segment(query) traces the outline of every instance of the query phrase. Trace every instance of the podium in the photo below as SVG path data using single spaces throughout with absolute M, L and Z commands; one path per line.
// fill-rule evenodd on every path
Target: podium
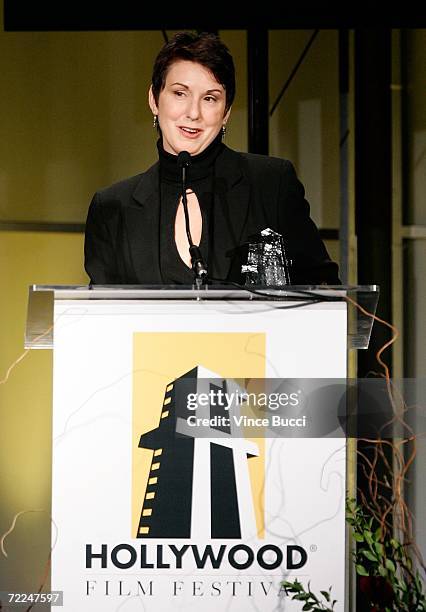
M 63 591 L 64 611 L 211 610 L 301 610 L 300 602 L 292 602 L 280 583 L 297 579 L 317 593 L 332 586 L 337 611 L 344 611 L 347 554 L 345 538 L 346 442 L 344 435 L 325 425 L 320 410 L 304 388 L 313 381 L 346 381 L 348 349 L 367 348 L 373 320 L 364 311 L 374 313 L 378 298 L 378 287 L 287 287 L 281 290 L 250 291 L 217 287 L 197 290 L 190 287 L 80 287 L 30 286 L 26 347 L 54 349 L 51 590 Z M 362 311 L 353 306 L 354 301 L 364 307 Z

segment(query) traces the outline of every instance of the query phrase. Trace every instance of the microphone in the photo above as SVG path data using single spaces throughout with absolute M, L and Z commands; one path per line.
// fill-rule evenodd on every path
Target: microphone
M 191 157 L 188 151 L 182 151 L 178 154 L 177 159 L 178 167 L 181 168 L 186 168 L 190 166 L 191 164 Z
M 189 245 L 189 249 L 191 260 L 192 269 L 194 273 L 197 285 L 200 286 L 202 283 L 207 281 L 207 268 L 202 257 L 201 252 L 198 246 L 194 244 L 191 236 L 189 216 L 187 203 L 186 186 L 186 173 L 187 169 L 191 164 L 191 157 L 188 151 L 181 151 L 177 157 L 177 163 L 182 172 L 182 200 L 184 212 L 186 233 Z

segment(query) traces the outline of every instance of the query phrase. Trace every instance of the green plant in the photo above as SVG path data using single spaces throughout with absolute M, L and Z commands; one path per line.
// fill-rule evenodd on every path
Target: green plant
M 367 493 L 359 491 L 361 503 L 357 503 L 355 499 L 349 498 L 346 504 L 346 521 L 351 527 L 353 537 L 356 547 L 352 554 L 360 590 L 368 601 L 371 612 L 426 612 L 426 593 L 424 584 L 426 569 L 420 553 L 415 544 L 412 532 L 412 518 L 401 494 L 401 482 L 406 478 L 407 462 L 403 461 L 397 443 L 378 439 L 368 441 L 374 445 L 372 457 L 359 452 L 361 462 L 368 482 Z M 306 602 L 302 610 L 333 610 L 322 604 L 311 590 L 308 583 L 308 591 L 297 581 L 283 583 L 287 593 L 294 594 L 293 599 Z M 385 476 L 378 477 L 378 465 L 383 461 L 386 468 Z M 414 446 L 410 459 L 415 457 L 415 438 L 409 440 Z M 321 591 L 326 601 L 330 602 L 329 592 Z M 391 451 L 386 454 L 384 447 Z
M 379 524 L 377 517 L 369 515 L 368 511 L 352 499 L 348 499 L 346 506 L 346 520 L 352 529 L 352 534 L 357 547 L 353 554 L 356 572 L 359 577 L 360 589 L 369 602 L 371 612 L 426 612 L 426 594 L 420 570 L 414 568 L 412 542 L 401 543 L 397 538 L 388 537 L 387 525 Z M 304 602 L 302 610 L 333 612 L 336 600 L 331 601 L 331 588 L 327 591 L 320 591 L 325 604 L 311 591 L 309 582 L 306 590 L 297 579 L 293 582 L 287 581 L 281 583 L 287 594 L 293 594 L 292 599 Z
M 335 603 L 337 603 L 337 600 L 331 601 L 331 593 L 332 587 L 327 591 L 320 591 L 322 597 L 327 603 L 323 604 L 318 598 L 310 589 L 310 582 L 308 582 L 308 590 L 305 590 L 302 584 L 297 579 L 293 582 L 285 581 L 282 584 L 287 594 L 292 594 L 292 600 L 298 600 L 304 603 L 302 610 L 304 611 L 321 612 L 333 612 Z
M 356 549 L 353 554 L 356 571 L 359 577 L 360 589 L 368 599 L 373 610 L 377 610 L 404 612 L 426 612 L 426 595 L 420 571 L 414 568 L 412 542 L 408 541 L 402 542 L 394 537 L 389 537 L 387 525 L 379 522 L 377 517 L 371 515 L 353 499 L 348 499 L 347 504 L 347 511 L 346 520 L 351 525 L 354 539 L 357 544 Z

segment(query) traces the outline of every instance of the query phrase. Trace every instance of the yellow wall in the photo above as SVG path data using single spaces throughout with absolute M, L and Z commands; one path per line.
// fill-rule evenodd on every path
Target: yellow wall
M 45 512 L 29 513 L 19 517 L 15 531 L 4 542 L 8 558 L 0 554 L 0 591 L 14 588 L 30 592 L 38 589 L 49 552 L 50 539 L 51 409 L 51 375 L 52 353 L 48 350 L 32 350 L 13 370 L 7 382 L 0 386 L 0 535 L 8 529 L 15 514 L 26 509 L 43 509 Z M 0 283 L 2 287 L 0 305 L 0 378 L 3 379 L 7 369 L 22 353 L 26 316 L 28 286 L 33 283 L 40 284 L 87 284 L 87 278 L 82 269 L 83 238 L 81 234 L 14 232 L 0 232 Z
M 152 127 L 152 116 L 146 101 L 153 61 L 164 41 L 160 31 L 120 32 L 0 32 L 0 116 L 2 120 L 2 136 L 0 140 L 0 221 L 34 221 L 85 222 L 88 202 L 96 189 L 140 172 L 155 163 L 157 133 Z M 231 147 L 241 150 L 246 149 L 246 125 L 245 32 L 225 31 L 223 37 L 234 55 L 239 81 L 239 88 L 226 141 Z
M 270 138 L 270 154 L 276 156 L 289 159 L 293 162 L 305 188 L 314 221 L 321 227 L 339 228 L 339 168 L 340 161 L 339 140 L 338 43 L 338 30 L 321 30 L 318 34 L 271 118 L 269 126 Z M 269 35 L 269 95 L 271 108 L 291 74 L 312 35 L 313 30 L 270 30 Z

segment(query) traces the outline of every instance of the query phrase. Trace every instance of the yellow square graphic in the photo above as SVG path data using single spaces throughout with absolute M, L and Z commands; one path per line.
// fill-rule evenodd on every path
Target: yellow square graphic
M 140 436 L 145 433 L 158 427 L 160 419 L 167 418 L 169 411 L 163 409 L 166 391 L 171 392 L 174 381 L 197 366 L 202 366 L 223 378 L 234 379 L 242 386 L 248 388 L 250 379 L 261 379 L 265 377 L 265 333 L 245 332 L 231 333 L 163 332 L 152 333 L 138 332 L 134 335 L 133 406 L 133 432 L 132 515 L 132 538 L 138 533 L 139 522 L 147 486 L 156 484 L 158 478 L 150 476 L 150 471 L 158 469 L 161 463 L 152 464 L 153 457 L 161 459 L 159 452 L 138 447 Z M 254 439 L 260 452 L 258 457 L 251 457 L 248 463 L 259 539 L 264 537 L 264 483 L 265 463 L 264 459 L 265 441 L 262 437 Z M 148 534 L 149 527 L 139 528 L 139 534 Z

